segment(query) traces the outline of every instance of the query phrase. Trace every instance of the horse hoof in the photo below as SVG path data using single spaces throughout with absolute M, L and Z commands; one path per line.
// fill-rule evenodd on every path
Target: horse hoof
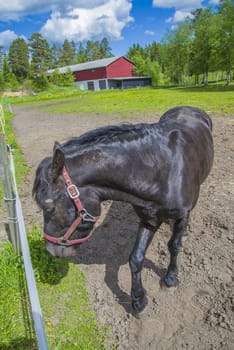
M 179 285 L 179 280 L 176 275 L 175 273 L 167 273 L 163 278 L 162 280 L 168 288 L 169 287 L 175 287 Z
M 144 297 L 140 299 L 136 300 L 133 300 L 132 303 L 133 310 L 138 313 L 143 311 L 147 304 L 148 304 L 148 300 L 145 294 Z

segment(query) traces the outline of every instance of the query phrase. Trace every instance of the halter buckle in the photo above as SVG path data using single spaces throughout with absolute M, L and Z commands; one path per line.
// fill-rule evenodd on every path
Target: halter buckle
M 80 193 L 77 187 L 75 186 L 77 185 L 72 184 L 68 186 L 67 187 L 67 191 L 71 199 L 74 199 L 79 197 L 80 195 Z

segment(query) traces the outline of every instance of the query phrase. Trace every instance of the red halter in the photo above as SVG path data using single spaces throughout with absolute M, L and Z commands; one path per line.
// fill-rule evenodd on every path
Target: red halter
M 44 233 L 44 238 L 48 241 L 57 244 L 65 246 L 70 246 L 83 243 L 87 241 L 91 236 L 93 232 L 92 230 L 86 237 L 78 239 L 70 240 L 69 239 L 82 220 L 87 222 L 91 222 L 95 223 L 99 218 L 99 216 L 95 217 L 88 213 L 86 209 L 84 208 L 83 207 L 79 197 L 80 194 L 78 188 L 73 183 L 64 165 L 62 172 L 63 177 L 65 181 L 67 187 L 67 191 L 70 197 L 74 202 L 75 205 L 78 211 L 78 216 L 70 227 L 65 234 L 61 237 L 57 238 Z

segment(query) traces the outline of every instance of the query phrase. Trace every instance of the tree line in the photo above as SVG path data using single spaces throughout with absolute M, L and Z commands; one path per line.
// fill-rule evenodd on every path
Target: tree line
M 228 85 L 233 78 L 234 60 L 234 0 L 221 0 L 218 6 L 215 10 L 208 8 L 197 9 L 192 14 L 192 18 L 188 18 L 182 23 L 165 35 L 160 43 L 154 42 L 144 47 L 139 44 L 132 44 L 125 56 L 135 63 L 135 74 L 143 76 L 151 76 L 153 85 L 164 84 L 174 84 L 178 85 L 203 83 L 207 84 L 210 77 L 217 81 L 225 78 Z M 16 88 L 23 85 L 31 84 L 34 90 L 46 89 L 48 82 L 46 72 L 51 69 L 113 56 L 112 51 L 107 38 L 97 41 L 89 41 L 77 45 L 72 41 L 65 40 L 60 48 L 54 44 L 50 46 L 47 40 L 39 33 L 34 33 L 27 42 L 22 38 L 18 38 L 11 42 L 8 53 L 4 52 L 4 47 L 0 47 L 0 90 L 8 88 Z M 66 75 L 59 75 L 56 70 L 51 79 L 54 84 L 61 85 L 72 84 L 73 76 L 69 69 Z
M 233 78 L 234 62 L 234 0 L 221 0 L 215 12 L 210 8 L 197 9 L 192 13 L 193 17 L 180 24 L 166 35 L 160 43 L 153 43 L 143 48 L 138 44 L 133 45 L 129 50 L 127 56 L 136 63 L 136 73 L 151 76 L 155 85 L 159 83 L 170 83 L 178 85 L 187 84 L 195 84 L 202 83 L 207 84 L 210 76 L 214 81 L 222 80 L 225 76 L 228 85 Z
M 84 46 L 81 42 L 78 47 L 78 49 L 73 41 L 64 40 L 63 45 L 60 47 L 54 44 L 50 46 L 47 40 L 38 32 L 32 34 L 27 43 L 23 38 L 18 38 L 12 41 L 11 45 L 9 47 L 8 53 L 4 52 L 4 47 L 0 47 L 0 90 L 8 88 L 16 88 L 23 84 L 26 85 L 31 83 L 34 90 L 42 90 L 47 88 L 48 84 L 46 73 L 48 69 L 56 69 L 56 68 L 113 56 L 107 38 L 104 38 L 100 41 L 87 41 Z M 58 85 L 63 85 L 70 84 L 73 80 L 73 74 L 68 72 L 64 77 L 58 77 L 56 73 L 54 77 L 52 77 Z

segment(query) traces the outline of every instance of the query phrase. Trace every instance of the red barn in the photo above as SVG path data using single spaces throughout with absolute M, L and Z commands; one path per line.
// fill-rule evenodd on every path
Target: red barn
M 113 57 L 92 61 L 74 65 L 58 68 L 59 73 L 64 74 L 69 70 L 73 73 L 75 80 L 75 85 L 80 87 L 81 89 L 86 90 L 86 89 L 93 90 L 109 89 L 118 88 L 127 88 L 141 86 L 151 85 L 151 79 L 147 77 L 140 77 L 135 75 L 133 71 L 135 64 L 124 56 L 119 57 Z M 51 75 L 56 69 L 48 70 L 48 75 Z

